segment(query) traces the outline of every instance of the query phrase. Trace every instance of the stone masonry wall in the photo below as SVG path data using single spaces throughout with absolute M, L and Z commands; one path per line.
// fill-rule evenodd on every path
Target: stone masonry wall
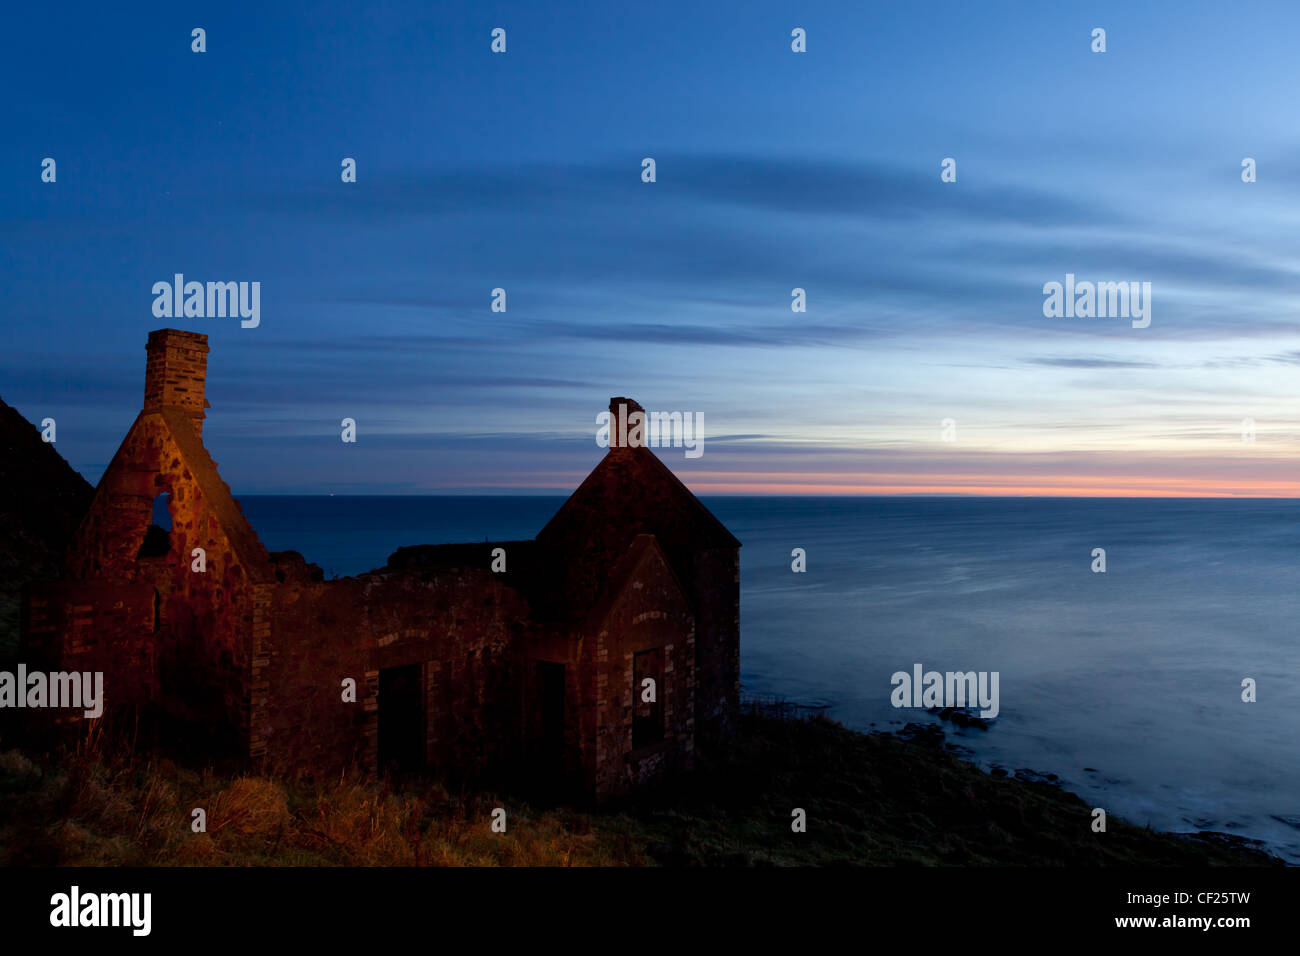
M 595 738 L 591 742 L 592 784 L 598 800 L 625 793 L 669 771 L 691 766 L 694 747 L 694 687 L 695 643 L 694 618 L 658 550 L 646 551 L 590 643 L 593 653 Z M 637 652 L 657 647 L 663 648 L 663 684 L 658 689 L 663 706 L 663 740 L 639 749 L 633 747 L 634 704 L 640 689 L 634 685 L 634 659 Z
M 269 768 L 277 772 L 340 769 L 354 764 L 364 770 L 375 770 L 380 716 L 379 675 L 384 668 L 422 665 L 425 752 L 432 770 L 471 775 L 485 773 L 517 752 L 520 698 L 511 644 L 528 618 L 528 606 L 520 595 L 481 570 L 385 572 L 319 583 L 293 577 L 271 588 L 266 643 L 259 645 L 258 696 L 253 736 Z M 349 677 L 357 682 L 357 702 L 342 701 L 342 681 Z
M 100 485 L 97 495 L 71 549 L 69 567 L 71 580 L 100 580 L 147 587 L 157 594 L 147 633 L 123 632 L 108 615 L 98 627 L 101 640 L 111 645 L 145 641 L 150 647 L 159 705 L 171 715 L 222 736 L 243 749 L 247 742 L 249 677 L 251 670 L 251 627 L 253 613 L 250 576 L 225 529 L 221 516 L 201 487 L 161 413 L 141 413 Z M 140 549 L 150 523 L 154 497 L 164 493 L 170 494 L 171 529 L 165 554 L 141 558 Z M 194 571 L 194 548 L 204 549 L 204 571 Z M 124 671 L 132 665 L 125 660 L 113 664 Z
M 691 573 L 697 611 L 696 652 L 696 715 L 698 730 L 715 734 L 725 732 L 739 711 L 740 669 L 740 637 L 739 552 L 735 549 L 711 549 L 698 552 L 692 558 Z

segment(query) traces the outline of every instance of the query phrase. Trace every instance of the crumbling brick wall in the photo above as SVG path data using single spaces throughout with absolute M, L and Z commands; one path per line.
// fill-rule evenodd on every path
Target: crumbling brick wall
M 693 760 L 695 719 L 694 706 L 695 631 L 693 614 L 663 556 L 650 536 L 641 536 L 611 577 L 624 585 L 595 612 L 600 622 L 587 644 L 584 699 L 591 703 L 584 715 L 589 786 L 599 800 L 626 793 L 671 770 L 687 769 Z M 647 746 L 634 746 L 634 717 L 640 689 L 633 678 L 636 653 L 657 648 L 662 650 L 662 681 L 656 691 L 662 703 L 662 738 Z
M 696 714 L 698 731 L 714 735 L 724 733 L 731 725 L 739 710 L 740 672 L 740 614 L 739 553 L 737 549 L 715 548 L 695 552 L 690 563 L 690 581 L 696 609 Z
M 326 581 L 292 577 L 274 586 L 267 616 L 270 631 L 260 651 L 266 662 L 258 667 L 265 698 L 255 699 L 253 737 L 260 742 L 267 767 L 277 772 L 339 769 L 353 764 L 365 770 L 376 770 L 378 725 L 383 702 L 378 695 L 380 670 L 419 664 L 424 681 L 425 753 L 431 770 L 476 776 L 517 755 L 520 693 L 511 645 L 529 617 L 527 602 L 487 571 L 460 569 L 414 569 Z M 356 702 L 343 702 L 342 681 L 356 680 Z
M 695 707 L 700 728 L 716 734 L 725 730 L 739 709 L 739 543 L 647 447 L 611 447 L 601 462 L 541 532 L 537 541 L 550 553 L 564 556 L 562 585 L 568 606 L 589 608 L 609 585 L 609 570 L 639 533 L 654 535 L 697 613 L 696 658 L 700 688 Z
M 157 698 L 157 683 L 153 636 L 156 594 L 149 584 L 94 581 L 57 581 L 32 585 L 27 591 L 23 625 L 23 659 L 32 670 L 104 673 L 104 714 L 149 704 Z M 25 711 L 24 716 L 30 733 L 75 724 L 83 719 L 84 709 Z
M 735 711 L 738 688 L 738 543 L 648 449 L 620 447 L 611 452 L 534 541 L 509 542 L 510 572 L 490 572 L 487 545 L 420 547 L 399 550 L 384 570 L 328 582 L 292 551 L 268 556 L 200 440 L 205 412 L 206 335 L 167 329 L 149 335 L 144 406 L 103 477 L 68 554 L 68 579 L 32 589 L 24 614 L 25 650 L 52 669 L 103 670 L 106 706 L 151 704 L 277 773 L 334 772 L 347 767 L 375 771 L 387 726 L 409 719 L 417 757 L 438 774 L 476 777 L 523 765 L 537 727 L 537 688 L 528 684 L 538 661 L 565 666 L 547 671 L 548 700 L 563 704 L 560 774 L 600 797 L 618 795 L 692 762 L 698 722 L 722 720 Z M 650 716 L 638 711 L 637 666 L 653 668 L 659 697 Z M 165 535 L 150 527 L 154 501 L 168 494 L 171 527 Z M 388 692 L 412 707 L 412 714 L 381 699 L 387 671 Z M 354 697 L 345 700 L 344 681 L 355 682 Z
M 108 613 L 95 626 L 103 642 L 122 645 L 140 643 L 150 646 L 157 704 L 172 716 L 199 727 L 224 728 L 229 743 L 247 742 L 247 697 L 251 663 L 252 583 L 266 575 L 258 559 L 265 555 L 259 544 L 252 552 L 253 562 L 239 551 L 229 532 L 226 517 L 195 472 L 211 465 L 210 481 L 221 482 L 205 452 L 200 459 L 182 449 L 186 438 L 198 445 L 192 432 L 177 439 L 176 430 L 189 427 L 188 421 L 163 411 L 141 413 L 101 482 L 95 499 L 69 552 L 70 580 L 147 586 L 155 593 L 148 629 L 123 632 Z M 165 554 L 141 557 L 140 551 L 150 524 L 154 499 L 164 493 L 170 496 L 171 529 Z M 113 681 L 124 681 L 131 666 L 125 658 L 115 664 Z M 203 549 L 202 570 L 196 570 L 194 549 Z

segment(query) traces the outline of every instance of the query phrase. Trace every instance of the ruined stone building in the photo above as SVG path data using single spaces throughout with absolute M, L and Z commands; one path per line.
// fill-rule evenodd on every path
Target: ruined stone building
M 691 763 L 698 733 L 725 726 L 738 705 L 739 543 L 647 447 L 614 447 L 533 540 L 401 548 L 377 571 L 331 581 L 293 552 L 267 553 L 203 444 L 207 336 L 168 328 L 148 336 L 144 406 L 107 469 L 70 547 L 65 578 L 29 589 L 22 635 L 27 658 L 52 670 L 104 671 L 106 710 L 143 708 L 191 734 L 194 747 L 215 747 L 274 773 L 423 768 L 458 776 L 507 773 L 558 780 L 568 790 L 598 798 L 616 795 Z M 171 529 L 150 525 L 156 498 L 167 495 Z M 506 572 L 491 570 L 493 548 L 506 551 Z M 355 702 L 344 699 L 348 679 L 356 682 Z

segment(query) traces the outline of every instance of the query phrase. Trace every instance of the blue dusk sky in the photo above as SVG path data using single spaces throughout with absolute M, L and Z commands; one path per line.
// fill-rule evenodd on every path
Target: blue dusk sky
M 141 406 L 146 334 L 170 325 L 210 336 L 206 443 L 235 493 L 567 493 L 598 460 L 595 417 L 618 394 L 652 408 L 703 413 L 704 455 L 665 448 L 663 458 L 697 493 L 941 493 L 1131 495 L 1296 495 L 1300 438 L 1300 66 L 1300 5 L 1292 3 L 655 3 L 20 4 L 6 11 L 0 165 L 1 397 L 34 421 L 56 418 L 58 451 L 95 482 Z M 260 326 L 245 330 L 236 318 L 155 318 L 151 288 L 178 272 L 189 280 L 261 282 Z M 1077 279 L 1152 284 L 1150 327 L 1119 318 L 1045 317 L 1043 285 Z M 342 158 L 356 158 L 357 183 L 340 181 Z M 357 443 L 340 441 L 342 418 L 357 420 Z M 957 182 L 940 181 L 943 158 L 957 160 Z M 191 52 L 192 28 L 206 29 L 206 53 Z M 655 158 L 657 182 L 641 182 L 642 158 Z M 56 159 L 57 182 L 41 182 L 43 158 Z M 506 53 L 490 51 L 494 27 L 506 29 Z M 793 28 L 806 30 L 807 53 L 791 51 Z M 1242 182 L 1243 157 L 1257 161 L 1257 182 Z M 806 289 L 807 312 L 791 311 L 793 288 Z M 490 309 L 495 287 L 507 290 L 507 312 Z M 1106 52 L 1092 52 L 1093 28 L 1106 29 Z

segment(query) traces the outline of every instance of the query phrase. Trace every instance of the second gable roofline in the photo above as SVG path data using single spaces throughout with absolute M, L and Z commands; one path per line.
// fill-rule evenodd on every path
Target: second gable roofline
M 632 448 L 611 448 L 537 535 L 539 541 L 559 533 L 573 512 L 585 507 L 585 500 L 618 463 L 630 462 L 646 477 L 669 488 L 674 496 L 687 502 L 700 518 L 700 527 L 710 547 L 741 548 L 741 543 L 703 503 L 672 471 L 664 462 L 646 446 Z
M 274 577 L 269 554 L 235 500 L 228 485 L 220 476 L 216 465 L 193 428 L 189 417 L 185 411 L 170 406 L 153 411 L 162 417 L 195 481 L 221 524 L 246 574 L 254 581 L 273 581 Z
M 693 619 L 698 616 L 695 606 L 656 538 L 653 534 L 638 534 L 626 552 L 612 567 L 599 599 L 588 614 L 586 620 L 587 628 L 593 632 L 601 628 L 643 561 L 648 557 L 660 564 L 673 583 L 678 599 Z

